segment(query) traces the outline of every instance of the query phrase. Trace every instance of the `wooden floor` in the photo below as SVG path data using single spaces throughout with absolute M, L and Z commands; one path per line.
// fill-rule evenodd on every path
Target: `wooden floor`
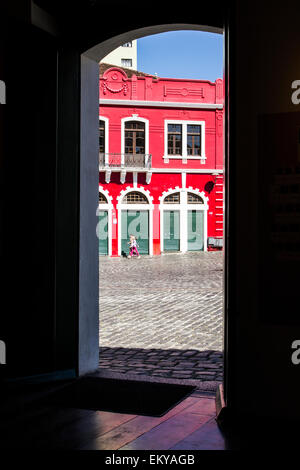
M 202 396 L 196 391 L 162 417 L 149 417 L 89 410 L 60 408 L 49 406 L 18 403 L 14 413 L 9 413 L 1 422 L 0 427 L 1 437 L 0 448 L 15 448 L 16 433 L 18 437 L 18 448 L 32 449 L 117 450 L 159 450 L 178 449 L 182 450 L 211 449 L 225 450 L 225 441 L 215 421 L 215 398 L 211 396 Z

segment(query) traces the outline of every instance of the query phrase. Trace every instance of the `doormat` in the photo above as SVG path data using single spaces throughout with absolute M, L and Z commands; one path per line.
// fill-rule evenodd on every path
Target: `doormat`
M 56 405 L 61 407 L 86 409 L 147 416 L 158 417 L 162 416 L 192 393 L 197 388 L 194 386 L 183 385 L 121 380 L 108 378 L 90 377 L 84 377 L 49 395 L 46 400 L 48 404 Z

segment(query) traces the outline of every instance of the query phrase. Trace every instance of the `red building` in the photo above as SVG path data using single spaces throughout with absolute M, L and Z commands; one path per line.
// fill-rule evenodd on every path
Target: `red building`
M 161 78 L 137 72 L 101 64 L 99 85 L 100 91 L 99 124 L 100 131 L 99 176 L 99 203 L 97 233 L 99 240 L 99 253 L 114 256 L 128 254 L 128 241 L 130 233 L 137 236 L 140 254 L 158 255 L 168 251 L 189 251 L 215 249 L 222 247 L 223 231 L 223 82 L 220 78 L 214 82 L 199 80 Z

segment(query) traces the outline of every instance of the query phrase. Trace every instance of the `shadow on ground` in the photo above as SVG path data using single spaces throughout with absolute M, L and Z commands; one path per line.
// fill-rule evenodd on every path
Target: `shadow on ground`
M 99 367 L 101 371 L 122 374 L 130 374 L 153 377 L 163 377 L 171 379 L 188 379 L 218 382 L 222 382 L 223 376 L 223 353 L 215 350 L 206 350 L 202 351 L 191 349 L 186 350 L 174 349 L 163 350 L 159 349 L 123 348 L 100 347 L 99 356 Z

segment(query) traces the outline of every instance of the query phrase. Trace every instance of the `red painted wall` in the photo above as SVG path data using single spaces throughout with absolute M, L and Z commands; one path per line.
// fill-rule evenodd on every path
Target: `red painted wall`
M 121 153 L 121 119 L 134 116 L 149 120 L 149 152 L 152 156 L 152 168 L 170 170 L 169 172 L 153 173 L 150 184 L 146 184 L 144 173 L 138 173 L 138 185 L 150 191 L 155 207 L 153 214 L 154 219 L 153 236 L 153 254 L 160 254 L 159 227 L 159 198 L 163 192 L 177 186 L 182 187 L 182 180 L 181 173 L 173 173 L 174 170 L 187 170 L 186 185 L 204 192 L 209 199 L 208 222 L 208 237 L 223 237 L 223 175 L 212 175 L 213 170 L 223 170 L 223 109 L 197 109 L 193 108 L 156 106 L 153 102 L 166 103 L 204 103 L 223 105 L 223 81 L 219 79 L 213 83 L 208 81 L 158 78 L 147 76 L 128 78 L 122 69 L 114 67 L 105 72 L 99 81 L 100 93 L 100 105 L 99 116 L 109 118 L 109 152 Z M 201 159 L 193 159 L 183 163 L 182 159 L 170 159 L 167 164 L 163 158 L 165 149 L 165 129 L 164 120 L 205 121 L 205 163 L 201 163 Z M 132 172 L 127 171 L 125 184 L 120 184 L 120 173 L 112 172 L 110 183 L 105 183 L 105 171 L 99 171 L 99 183 L 108 190 L 113 199 L 114 207 L 117 203 L 117 198 L 122 190 L 129 186 L 133 186 Z M 113 242 L 113 255 L 117 256 L 117 238 Z M 119 104 L 115 100 L 128 100 L 134 103 Z M 132 101 L 148 101 L 148 104 L 138 105 Z M 113 232 L 117 237 L 117 223 L 113 227 Z M 108 103 L 104 100 L 112 100 L 116 103 Z M 193 173 L 193 170 L 201 170 L 201 173 Z M 117 210 L 114 215 L 117 219 Z

